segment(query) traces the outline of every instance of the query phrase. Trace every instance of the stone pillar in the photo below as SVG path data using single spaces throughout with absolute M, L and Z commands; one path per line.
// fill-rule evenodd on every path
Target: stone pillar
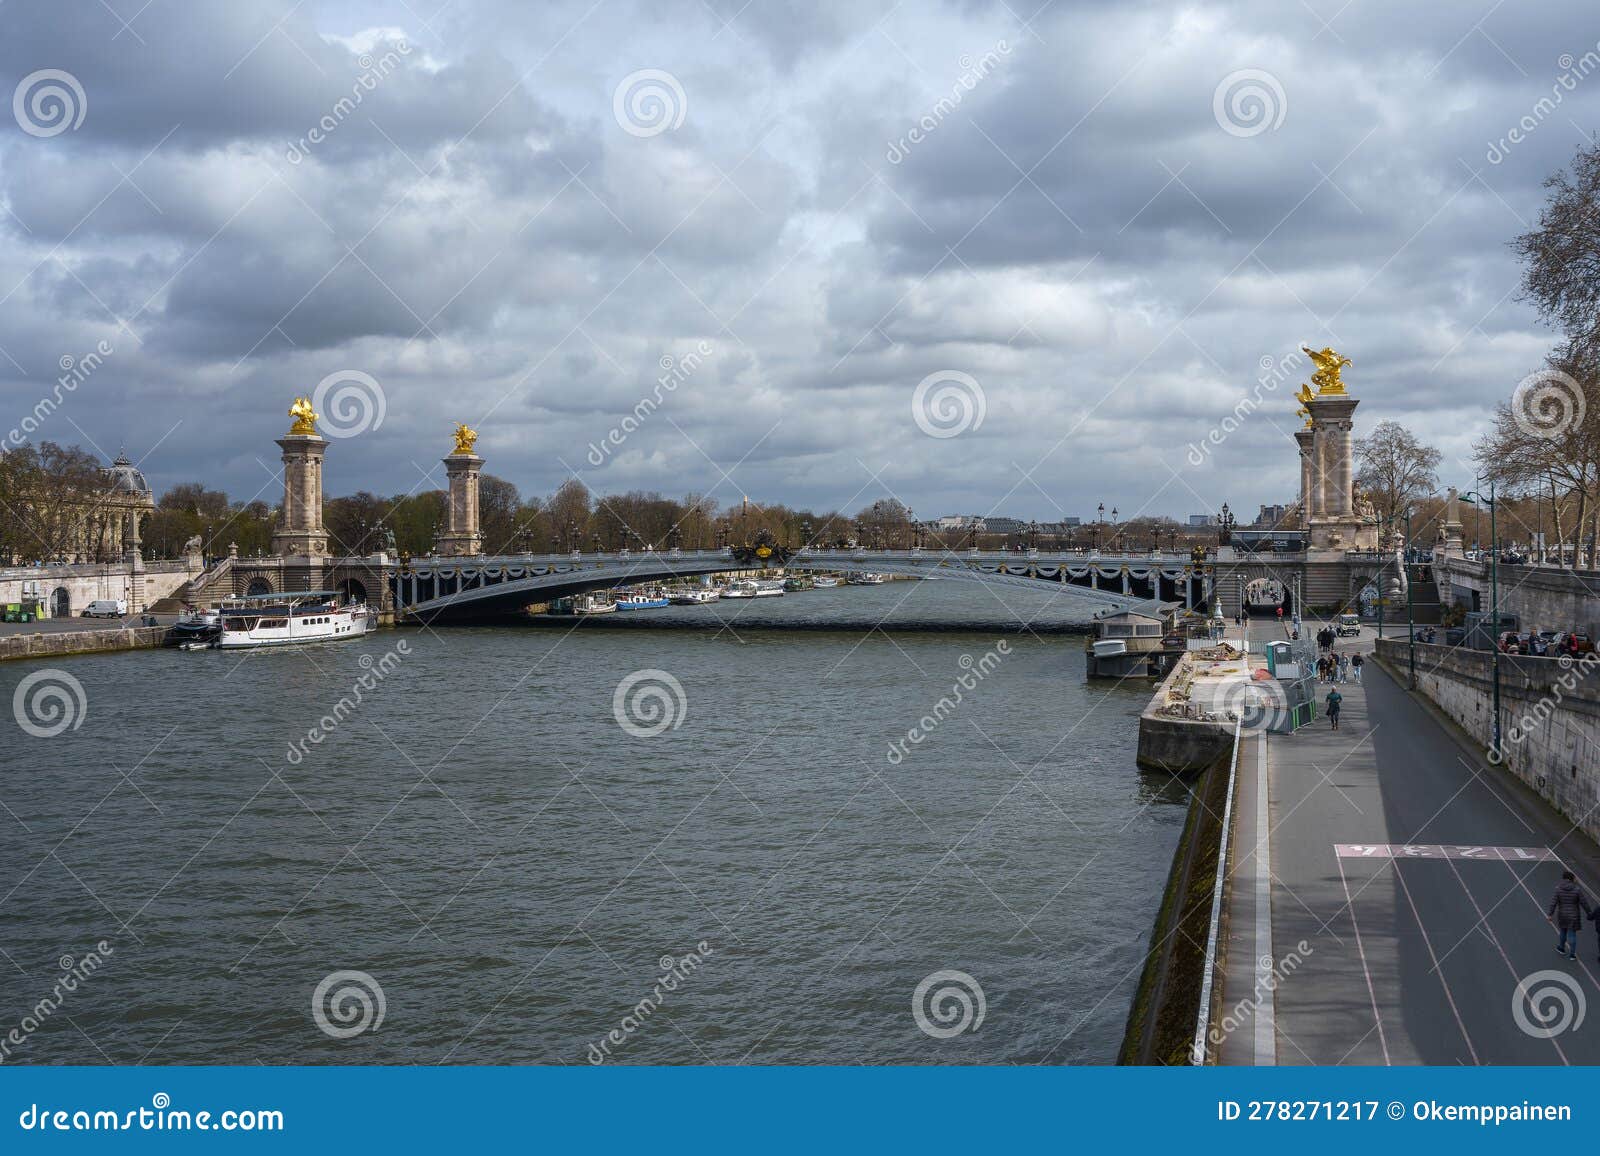
M 142 558 L 139 524 L 140 514 L 136 509 L 126 514 L 125 556 L 129 571 L 129 614 L 141 614 L 146 609 L 145 596 L 145 570 Z
M 1310 517 L 1316 508 L 1313 501 L 1313 451 L 1314 431 L 1308 428 L 1296 430 L 1294 436 L 1298 446 L 1300 462 L 1300 501 L 1302 526 L 1309 527 Z
M 442 459 L 447 470 L 449 489 L 447 532 L 440 537 L 439 554 L 446 556 L 468 556 L 481 554 L 482 548 L 479 515 L 479 479 L 484 459 L 470 452 L 454 452 Z
M 1463 529 L 1460 519 L 1460 504 L 1457 487 L 1448 487 L 1445 516 L 1441 531 L 1443 542 L 1443 554 L 1460 558 L 1464 554 L 1463 537 Z
M 320 435 L 291 433 L 276 441 L 282 451 L 285 487 L 284 498 L 280 519 L 271 541 L 274 555 L 321 559 L 328 555 L 328 540 L 323 525 L 323 490 L 322 469 L 327 443 Z
M 1359 400 L 1344 394 L 1319 394 L 1304 404 L 1312 417 L 1313 447 L 1312 480 L 1313 512 L 1308 521 L 1312 531 L 1312 546 L 1319 548 L 1351 549 L 1362 536 L 1361 522 L 1355 511 L 1353 492 L 1353 415 Z

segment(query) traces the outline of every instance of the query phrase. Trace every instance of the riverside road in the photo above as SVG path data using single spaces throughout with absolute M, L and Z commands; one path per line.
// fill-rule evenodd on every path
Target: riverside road
M 1368 660 L 1363 683 L 1347 682 L 1339 731 L 1323 717 L 1294 735 L 1276 735 L 1247 744 L 1242 756 L 1225 1009 L 1241 1009 L 1222 1050 L 1223 1062 L 1297 1064 L 1595 1064 L 1600 1062 L 1600 941 L 1587 918 L 1575 963 L 1558 954 L 1546 909 L 1563 867 L 1574 870 L 1592 906 L 1600 889 L 1600 852 L 1589 838 L 1476 749 L 1424 700 L 1405 691 L 1403 669 L 1396 678 Z M 1361 640 L 1340 640 L 1340 648 L 1371 653 L 1372 631 L 1364 628 Z M 1254 818 L 1265 817 L 1271 846 L 1260 854 Z M 1253 897 L 1270 893 L 1270 919 L 1257 911 Z M 1276 988 L 1257 1008 L 1239 1008 L 1259 991 Z M 1268 806 L 1257 811 L 1257 786 L 1266 783 Z M 1282 637 L 1260 623 L 1252 638 Z

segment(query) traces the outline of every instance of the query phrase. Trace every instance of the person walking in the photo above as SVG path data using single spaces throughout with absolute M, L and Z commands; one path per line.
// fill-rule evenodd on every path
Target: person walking
M 1331 729 L 1335 731 L 1339 730 L 1339 719 L 1342 702 L 1342 694 L 1335 688 L 1328 693 L 1326 700 L 1326 709 L 1331 725 Z
M 1588 905 L 1572 871 L 1564 870 L 1554 892 L 1546 913 L 1559 931 L 1557 953 L 1565 954 L 1569 960 L 1577 960 L 1578 933 L 1581 929 L 1583 913 Z
M 1341 685 L 1347 682 L 1350 663 L 1350 657 L 1347 655 L 1340 655 L 1338 661 L 1338 681 Z
M 1359 684 L 1362 680 L 1362 669 L 1364 664 L 1364 660 L 1362 655 L 1358 653 L 1351 658 L 1351 666 L 1355 682 Z

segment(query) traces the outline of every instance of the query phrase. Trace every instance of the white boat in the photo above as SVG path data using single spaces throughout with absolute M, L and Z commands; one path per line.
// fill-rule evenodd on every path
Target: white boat
M 691 587 L 674 592 L 669 598 L 672 603 L 678 605 L 698 605 L 718 601 L 721 596 L 717 590 L 707 587 Z
M 814 579 L 813 583 L 816 588 L 832 588 L 837 587 L 840 583 L 840 579 L 835 576 L 819 576 Z
M 665 595 L 653 590 L 638 590 L 627 589 L 616 591 L 614 609 L 626 611 L 667 607 L 670 601 Z
M 753 581 L 741 581 L 731 583 L 721 589 L 718 596 L 722 599 L 739 599 L 754 598 L 758 596 L 756 585 Z
M 853 585 L 883 585 L 886 579 L 884 574 L 873 572 L 852 572 L 847 579 L 847 583 Z
M 759 579 L 754 582 L 755 592 L 755 597 L 769 597 L 782 596 L 785 592 L 783 579 Z
M 342 604 L 337 591 L 301 591 L 245 597 L 224 602 L 220 608 L 221 626 L 215 645 L 222 649 L 256 648 L 344 641 L 364 635 L 376 629 L 378 616 L 363 603 Z
M 568 612 L 574 615 L 583 616 L 602 615 L 616 612 L 617 608 L 615 603 L 597 594 L 590 593 L 577 596 L 571 599 L 569 603 Z

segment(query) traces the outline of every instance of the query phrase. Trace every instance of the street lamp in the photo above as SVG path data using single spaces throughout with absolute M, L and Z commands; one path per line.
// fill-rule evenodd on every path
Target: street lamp
M 1237 520 L 1230 509 L 1228 504 L 1225 500 L 1221 506 L 1219 544 L 1224 545 L 1230 544 L 1232 530 Z
M 1491 611 L 1491 643 L 1493 694 L 1493 715 L 1492 724 L 1493 750 L 1498 754 L 1501 744 L 1501 726 L 1500 637 L 1500 618 L 1498 604 L 1498 545 L 1496 519 L 1496 482 L 1490 478 L 1490 492 L 1487 498 L 1477 491 L 1469 491 L 1461 496 L 1471 502 L 1485 502 L 1489 507 L 1491 520 L 1490 531 Z

